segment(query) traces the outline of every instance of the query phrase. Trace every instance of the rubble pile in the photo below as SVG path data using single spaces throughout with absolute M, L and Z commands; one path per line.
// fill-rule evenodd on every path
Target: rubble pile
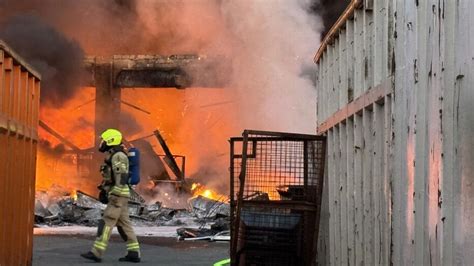
M 180 239 L 185 240 L 199 240 L 222 241 L 230 241 L 230 205 L 226 203 L 207 198 L 199 195 L 199 196 L 193 198 L 189 201 L 192 208 L 191 212 L 197 217 L 196 221 L 200 223 L 200 228 L 188 228 L 184 227 L 177 230 L 177 233 Z M 213 221 L 209 228 L 206 226 L 210 220 Z
M 164 207 L 159 201 L 153 204 L 145 204 L 145 201 L 137 193 L 133 192 L 129 202 L 129 207 L 130 219 L 135 226 L 184 226 L 177 230 L 178 236 L 183 239 L 200 237 L 204 239 L 215 240 L 210 238 L 218 234 L 225 237 L 217 240 L 225 240 L 229 227 L 230 206 L 226 203 L 199 196 L 189 199 L 189 209 L 176 209 Z M 37 195 L 35 203 L 35 227 L 52 226 L 66 226 L 70 225 L 97 226 L 100 220 L 106 205 L 99 202 L 96 198 L 81 191 L 77 191 L 76 196 L 62 196 L 51 199 L 45 200 L 45 195 Z
M 190 202 L 194 212 L 198 218 L 204 219 L 214 217 L 226 217 L 230 216 L 230 208 L 229 204 L 225 204 L 225 203 L 207 198 L 200 195 L 191 199 Z

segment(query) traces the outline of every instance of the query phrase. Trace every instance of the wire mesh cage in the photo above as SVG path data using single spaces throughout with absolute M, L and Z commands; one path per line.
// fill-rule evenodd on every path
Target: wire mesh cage
M 244 248 L 242 254 L 242 264 L 247 265 L 302 265 L 299 250 L 299 244 L 301 241 L 301 229 L 302 215 L 298 213 L 286 213 L 285 209 L 279 212 L 271 211 L 258 211 L 244 210 L 241 216 L 241 231 L 239 235 L 240 243 Z
M 230 171 L 231 187 L 231 203 L 232 231 L 231 254 L 233 265 L 309 265 L 314 261 L 319 223 L 319 217 L 323 180 L 326 142 L 325 137 L 310 135 L 245 130 L 242 137 L 230 139 L 231 159 Z

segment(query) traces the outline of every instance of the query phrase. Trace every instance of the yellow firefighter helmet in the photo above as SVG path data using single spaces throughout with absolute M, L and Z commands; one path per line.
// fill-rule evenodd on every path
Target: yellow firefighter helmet
M 122 142 L 122 133 L 116 129 L 106 129 L 101 135 L 102 140 L 104 141 L 107 146 L 113 146 L 120 145 Z

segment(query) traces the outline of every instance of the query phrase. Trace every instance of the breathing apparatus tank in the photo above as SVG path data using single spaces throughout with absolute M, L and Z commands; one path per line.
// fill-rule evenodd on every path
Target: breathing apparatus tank
M 128 150 L 129 168 L 129 184 L 132 185 L 137 185 L 140 181 L 140 153 L 138 149 L 133 147 Z

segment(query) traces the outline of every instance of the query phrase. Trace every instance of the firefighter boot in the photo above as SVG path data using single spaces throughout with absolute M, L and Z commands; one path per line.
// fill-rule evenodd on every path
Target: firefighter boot
M 97 262 L 101 262 L 102 260 L 102 259 L 98 257 L 93 253 L 89 251 L 89 252 L 81 254 L 81 257 Z
M 137 251 L 128 251 L 127 255 L 126 256 L 119 259 L 119 261 L 124 262 L 132 262 L 137 263 L 141 261 L 139 254 Z

